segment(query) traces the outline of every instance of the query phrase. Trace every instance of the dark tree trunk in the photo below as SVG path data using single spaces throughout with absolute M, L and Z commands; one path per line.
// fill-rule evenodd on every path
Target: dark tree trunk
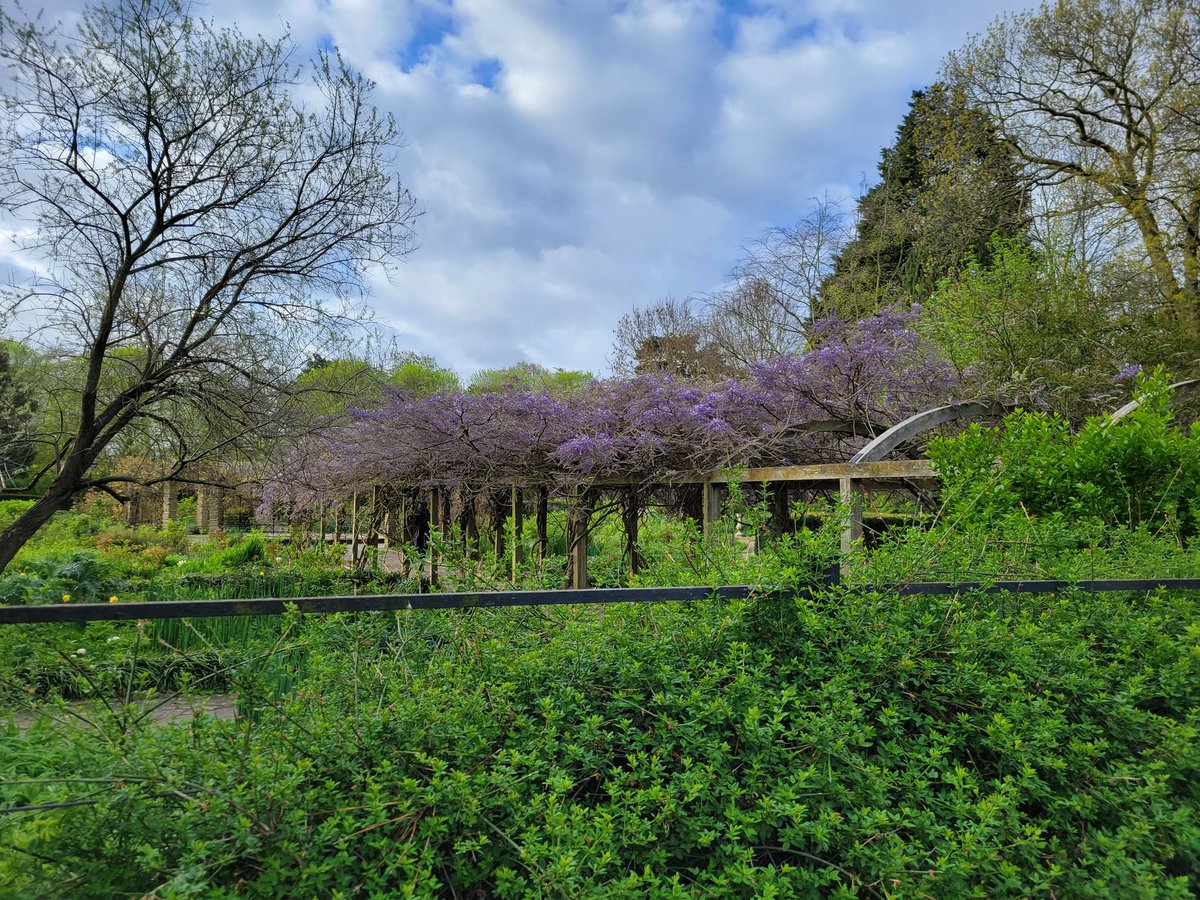
M 55 512 L 68 506 L 74 493 L 73 486 L 61 475 L 42 496 L 24 513 L 0 533 L 0 573 L 4 570 L 27 541 L 52 517 Z

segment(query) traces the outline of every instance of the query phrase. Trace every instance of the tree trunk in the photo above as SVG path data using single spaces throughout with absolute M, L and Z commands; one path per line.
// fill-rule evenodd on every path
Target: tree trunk
M 73 494 L 72 490 L 61 476 L 51 486 L 49 490 L 0 534 L 0 574 L 4 571 L 13 558 L 30 538 L 60 509 L 67 507 Z

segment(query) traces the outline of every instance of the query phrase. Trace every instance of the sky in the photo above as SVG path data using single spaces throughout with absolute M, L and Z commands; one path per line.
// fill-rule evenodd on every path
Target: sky
M 255 0 L 213 0 L 192 4 L 192 13 L 272 38 L 289 29 L 301 53 L 335 46 L 346 61 L 376 82 L 375 103 L 393 114 L 406 139 L 395 166 L 422 209 L 416 250 L 373 278 L 368 304 L 401 348 L 428 355 L 462 374 L 529 361 L 548 367 L 605 373 L 621 314 L 669 296 L 680 298 L 718 289 L 749 243 L 770 227 L 795 223 L 815 198 L 828 196 L 852 211 L 854 199 L 875 180 L 880 148 L 891 144 L 912 92 L 936 80 L 941 59 L 1000 15 L 1030 4 L 997 0 L 794 0 Z M 46 17 L 72 17 L 83 4 L 48 0 Z M 0 264 L 20 273 L 22 258 L 0 246 Z

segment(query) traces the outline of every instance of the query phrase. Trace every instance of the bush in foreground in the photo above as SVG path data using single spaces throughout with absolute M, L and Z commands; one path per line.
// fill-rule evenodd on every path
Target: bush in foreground
M 0 877 L 32 897 L 56 885 L 73 897 L 152 892 L 157 896 L 688 896 L 698 892 L 734 896 L 1190 896 L 1200 889 L 1200 676 L 1195 594 L 900 598 L 832 593 L 811 598 L 630 608 L 360 616 L 293 621 L 280 646 L 304 646 L 303 678 L 290 703 L 268 704 L 266 676 L 279 680 L 278 658 L 241 672 L 243 719 L 145 730 L 113 726 L 53 740 L 43 731 L 1 738 L 5 804 L 96 798 L 96 804 L 0 817 Z

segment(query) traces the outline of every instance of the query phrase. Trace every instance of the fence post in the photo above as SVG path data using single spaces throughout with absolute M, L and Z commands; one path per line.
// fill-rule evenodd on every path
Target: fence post
M 712 537 L 715 524 L 719 520 L 720 506 L 717 486 L 711 480 L 702 482 L 702 533 L 706 539 Z
M 862 498 L 860 485 L 852 475 L 843 475 L 839 481 L 841 503 L 846 509 L 846 517 L 841 537 L 842 572 L 844 576 L 847 563 L 846 558 L 851 552 L 862 537 Z

